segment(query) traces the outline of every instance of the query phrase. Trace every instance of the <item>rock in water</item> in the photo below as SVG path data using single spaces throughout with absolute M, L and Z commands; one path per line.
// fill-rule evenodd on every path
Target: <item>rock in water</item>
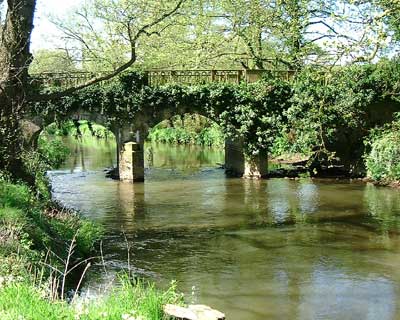
M 217 310 L 213 309 L 208 306 L 204 305 L 189 305 L 188 309 L 192 311 L 197 315 L 198 319 L 199 320 L 225 320 L 225 314 L 222 313 Z
M 224 314 L 205 305 L 190 305 L 187 307 L 183 307 L 175 305 L 168 304 L 164 306 L 164 313 L 167 315 L 172 317 L 176 319 L 189 320 L 225 320 L 225 316 Z
M 175 305 L 168 304 L 164 306 L 164 313 L 167 315 L 177 319 L 193 320 L 197 320 L 198 319 L 196 314 L 187 308 Z

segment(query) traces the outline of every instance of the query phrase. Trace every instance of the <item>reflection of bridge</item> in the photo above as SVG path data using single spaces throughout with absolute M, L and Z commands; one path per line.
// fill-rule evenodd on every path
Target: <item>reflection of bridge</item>
M 151 86 L 155 86 L 167 84 L 202 84 L 214 82 L 233 83 L 238 84 L 242 82 L 250 83 L 255 82 L 264 78 L 276 78 L 286 80 L 292 79 L 295 75 L 295 71 L 287 70 L 268 69 L 262 70 L 245 70 L 156 70 L 144 71 L 147 80 L 147 84 Z M 40 84 L 67 87 L 84 83 L 97 76 L 104 75 L 107 73 L 105 72 L 94 73 L 88 72 L 70 72 L 66 73 L 50 73 L 32 74 L 32 79 Z

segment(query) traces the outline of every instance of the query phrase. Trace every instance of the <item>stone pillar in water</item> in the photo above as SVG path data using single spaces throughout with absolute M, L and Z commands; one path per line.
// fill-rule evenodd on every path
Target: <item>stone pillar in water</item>
M 143 144 L 135 142 L 127 142 L 122 145 L 119 156 L 119 177 L 121 181 L 132 182 L 140 182 L 144 181 L 144 159 Z
M 243 140 L 241 139 L 231 140 L 233 139 L 227 139 L 225 142 L 225 167 L 227 175 L 235 176 L 239 176 L 244 178 L 255 179 L 259 179 L 267 176 L 268 172 L 268 159 L 267 152 L 260 151 L 257 155 L 248 156 L 244 154 L 243 147 Z
M 225 166 L 226 174 L 232 176 L 243 176 L 245 169 L 244 165 L 245 161 L 243 150 L 243 146 L 242 141 L 238 139 L 234 140 L 229 138 L 225 140 Z
M 259 151 L 260 152 L 256 155 L 252 155 L 251 157 L 245 156 L 245 162 L 244 167 L 245 167 L 243 176 L 244 178 L 255 179 L 260 179 L 267 176 L 268 174 L 268 156 L 267 152 Z

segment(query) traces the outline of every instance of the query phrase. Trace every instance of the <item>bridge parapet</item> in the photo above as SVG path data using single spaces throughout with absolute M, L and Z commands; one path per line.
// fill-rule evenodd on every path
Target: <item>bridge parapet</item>
M 105 74 L 105 72 L 94 73 L 90 72 L 83 72 L 75 71 L 73 72 L 47 72 L 31 74 L 32 83 L 40 85 L 48 86 L 63 87 L 71 87 L 82 84 L 92 79 L 92 78 L 100 76 Z
M 250 83 L 258 81 L 264 77 L 284 79 L 285 80 L 289 80 L 293 78 L 295 74 L 295 71 L 287 70 L 280 70 L 267 69 L 263 70 L 153 70 L 147 71 L 150 86 L 156 86 L 174 83 L 179 84 L 184 84 L 188 85 L 193 84 L 203 84 L 213 82 L 221 82 L 238 84 L 242 82 Z
M 153 86 L 159 86 L 169 84 L 180 84 L 189 85 L 204 84 L 214 82 L 233 83 L 238 84 L 242 82 L 251 83 L 261 80 L 263 77 L 286 80 L 290 80 L 294 78 L 296 72 L 289 70 L 280 70 L 270 69 L 260 70 L 255 70 L 154 70 L 146 71 L 148 80 L 148 85 Z M 47 73 L 31 74 L 32 82 L 40 85 L 62 87 L 70 87 L 82 84 L 95 77 L 106 74 L 106 72 L 93 73 L 89 72 L 50 73 L 46 72 Z

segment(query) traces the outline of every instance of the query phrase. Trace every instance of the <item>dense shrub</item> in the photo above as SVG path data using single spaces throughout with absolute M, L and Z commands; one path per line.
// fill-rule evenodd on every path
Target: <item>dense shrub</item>
M 199 115 L 191 115 L 187 114 L 183 116 L 176 116 L 169 120 L 165 120 L 154 127 L 149 131 L 148 140 L 156 142 L 179 144 L 194 144 L 198 145 L 220 147 L 224 145 L 224 137 L 220 127 L 216 124 L 206 118 Z
M 59 138 L 50 138 L 45 135 L 41 135 L 38 142 L 38 151 L 42 156 L 44 161 L 48 164 L 50 168 L 58 168 L 66 160 L 70 153 L 70 150 L 63 143 Z
M 400 181 L 400 113 L 396 120 L 391 124 L 386 126 L 382 129 L 374 129 L 366 142 L 368 149 L 365 155 L 365 159 L 368 176 L 377 181 Z

